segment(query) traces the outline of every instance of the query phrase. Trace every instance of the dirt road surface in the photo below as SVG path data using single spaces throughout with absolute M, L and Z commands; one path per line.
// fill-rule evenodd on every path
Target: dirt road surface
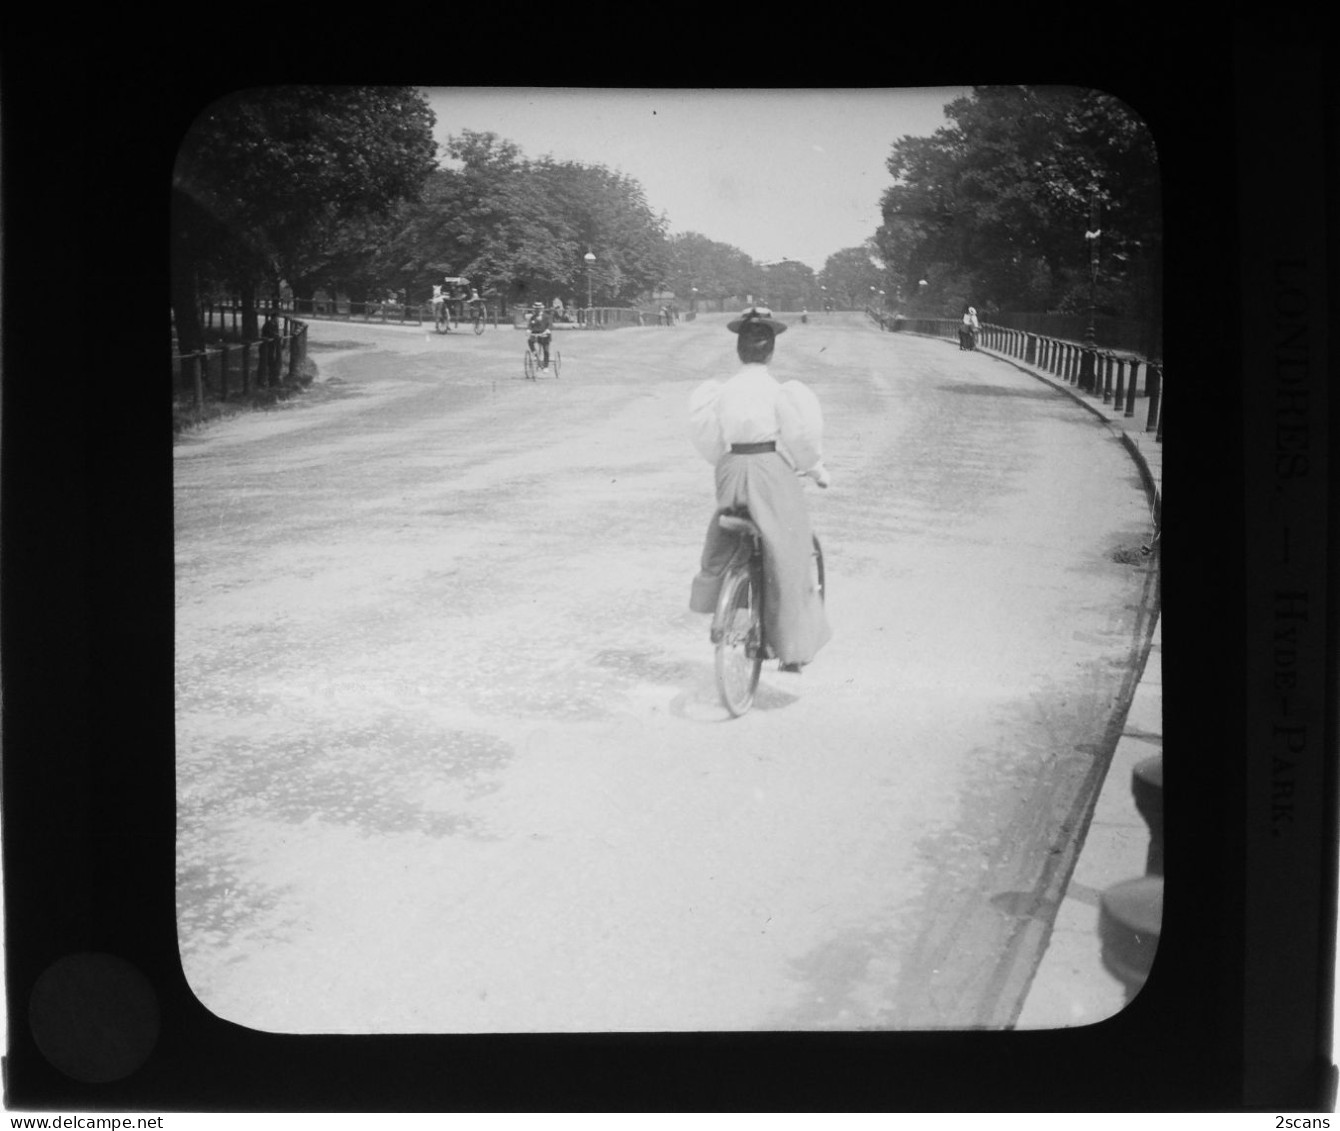
M 754 711 L 733 721 L 717 701 L 706 621 L 686 605 L 712 503 L 712 473 L 686 439 L 685 402 L 699 380 L 734 371 L 733 340 L 719 314 L 671 327 L 556 333 L 562 377 L 522 381 L 523 334 L 491 328 L 483 335 L 313 322 L 309 334 L 323 380 L 285 408 L 217 424 L 175 445 L 179 940 L 184 969 L 196 996 L 220 1017 L 260 1030 L 311 1033 L 898 1029 L 1008 1027 L 1024 995 L 1117 734 L 1142 642 L 1153 577 L 1137 552 L 1150 520 L 1136 469 L 1115 438 L 1071 400 L 1004 363 L 932 339 L 887 334 L 855 314 L 815 316 L 779 338 L 774 375 L 807 380 L 825 407 L 831 490 L 805 489 L 826 556 L 832 641 L 799 677 L 766 665 Z

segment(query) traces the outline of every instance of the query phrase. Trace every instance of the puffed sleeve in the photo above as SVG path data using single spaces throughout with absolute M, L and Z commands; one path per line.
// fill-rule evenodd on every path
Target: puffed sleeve
M 709 380 L 700 385 L 691 395 L 689 405 L 689 432 L 693 445 L 702 457 L 714 466 L 726 451 L 726 447 L 717 410 L 717 402 L 724 383 L 718 380 Z
M 821 407 L 815 394 L 803 383 L 794 380 L 781 384 L 777 401 L 777 415 L 781 443 L 798 471 L 808 471 L 821 463 L 823 456 L 823 421 Z

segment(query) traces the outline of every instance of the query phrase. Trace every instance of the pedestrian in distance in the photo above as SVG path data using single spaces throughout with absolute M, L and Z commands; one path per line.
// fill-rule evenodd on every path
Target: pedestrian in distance
M 975 350 L 977 336 L 980 326 L 977 313 L 974 307 L 967 306 L 963 314 L 961 327 L 959 333 L 961 350 Z
M 691 586 L 690 609 L 699 613 L 712 613 L 735 548 L 735 538 L 718 527 L 719 515 L 744 507 L 762 535 L 766 588 L 763 601 L 766 637 L 784 671 L 798 673 L 831 637 L 821 596 L 811 581 L 812 534 L 800 476 L 808 476 L 825 488 L 830 484 L 822 453 L 823 416 L 813 391 L 798 380 L 780 383 L 768 371 L 777 338 L 786 328 L 767 307 L 755 305 L 727 325 L 737 336 L 737 355 L 742 366 L 730 379 L 706 381 L 692 393 L 689 405 L 690 436 L 698 453 L 715 467 L 716 509 L 708 528 L 699 570 Z

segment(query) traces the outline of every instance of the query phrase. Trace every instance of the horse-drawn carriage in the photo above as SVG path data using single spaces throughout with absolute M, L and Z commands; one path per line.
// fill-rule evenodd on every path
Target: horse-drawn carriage
M 472 285 L 468 277 L 446 276 L 441 283 L 434 285 L 432 299 L 433 317 L 436 328 L 439 332 L 448 332 L 461 322 L 468 320 L 465 308 L 472 292 Z

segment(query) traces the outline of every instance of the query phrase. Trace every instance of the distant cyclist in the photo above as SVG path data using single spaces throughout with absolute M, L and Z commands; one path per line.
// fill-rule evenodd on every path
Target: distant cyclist
M 541 370 L 548 370 L 550 355 L 551 328 L 549 319 L 542 302 L 533 303 L 528 325 L 529 334 L 528 339 L 528 348 L 535 354 L 537 344 L 542 346 L 543 356 Z

